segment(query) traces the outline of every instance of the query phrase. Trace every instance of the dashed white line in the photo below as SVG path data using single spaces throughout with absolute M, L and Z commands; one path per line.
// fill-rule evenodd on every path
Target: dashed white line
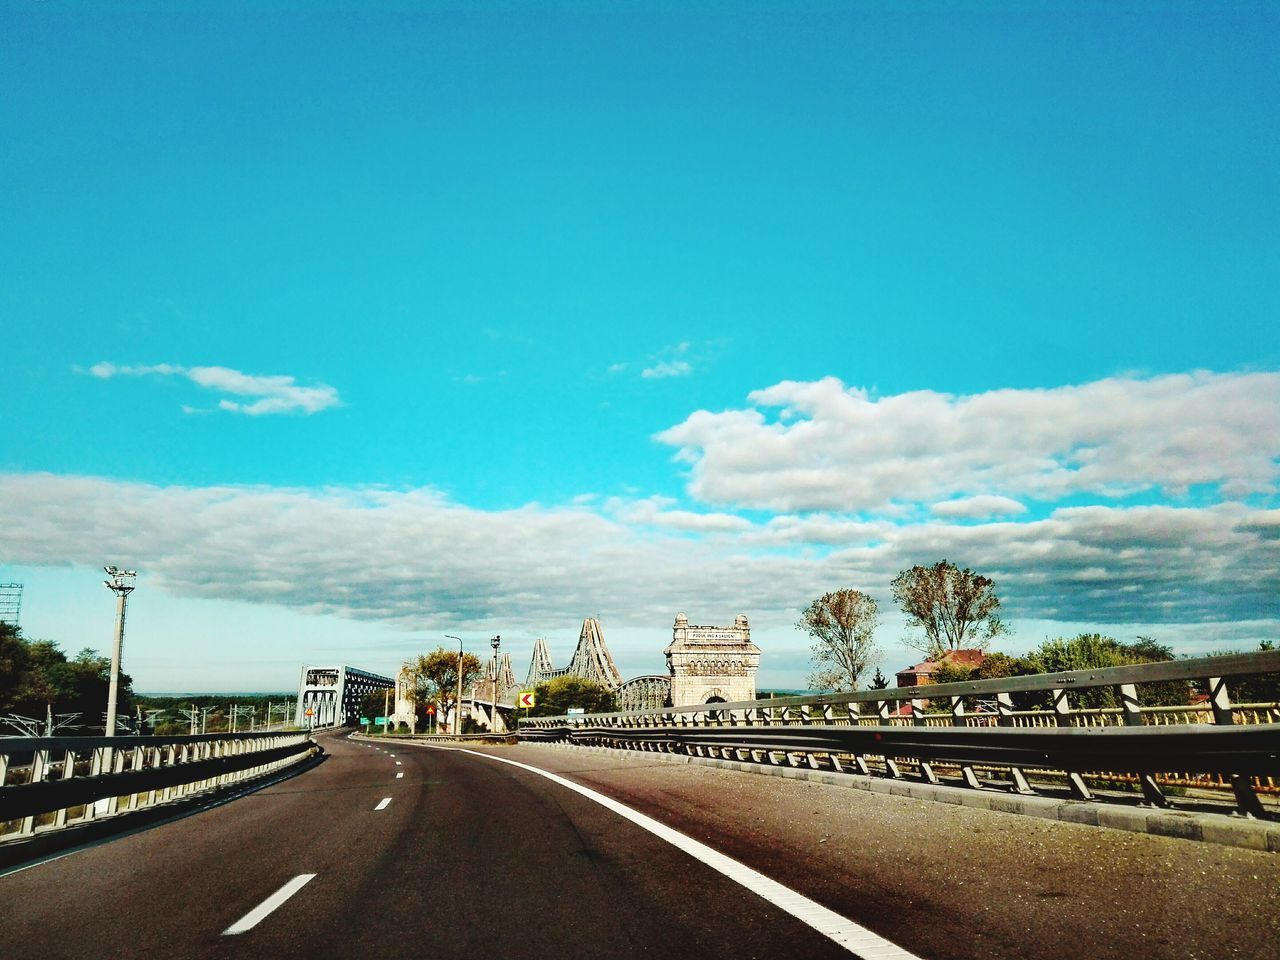
M 392 798 L 388 797 L 383 799 L 375 806 L 374 811 L 380 811 L 386 808 L 391 802 Z
M 403 771 L 396 773 L 396 779 L 402 779 L 404 775 Z
M 223 935 L 237 935 L 250 930 L 280 906 L 317 875 L 315 874 L 302 874 L 289 881 L 257 907 L 224 931 Z
M 398 766 L 402 765 L 402 761 L 396 761 L 396 765 Z
M 688 836 L 611 798 L 551 772 L 510 759 L 459 748 L 459 752 L 511 765 L 546 778 L 597 803 L 674 846 L 725 876 L 747 888 L 778 908 L 795 917 L 856 955 L 869 960 L 921 960 L 917 956 L 782 884 Z

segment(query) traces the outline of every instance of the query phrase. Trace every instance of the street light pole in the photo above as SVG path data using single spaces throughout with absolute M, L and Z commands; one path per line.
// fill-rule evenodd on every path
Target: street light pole
M 461 732 L 461 700 L 462 684 L 463 662 L 463 654 L 462 639 L 449 635 L 445 635 L 445 638 L 455 640 L 459 643 L 459 655 L 457 665 L 457 697 L 455 703 L 455 710 L 453 735 L 458 736 Z
M 113 738 L 115 731 L 117 710 L 119 677 L 125 625 L 127 600 L 128 596 L 135 588 L 136 571 L 122 570 L 114 566 L 103 567 L 109 578 L 104 583 L 117 596 L 117 612 L 112 657 L 104 735 Z
M 491 720 L 491 732 L 498 733 L 498 676 L 499 670 L 498 653 L 501 641 L 500 635 L 495 635 L 490 642 L 493 649 L 492 707 Z

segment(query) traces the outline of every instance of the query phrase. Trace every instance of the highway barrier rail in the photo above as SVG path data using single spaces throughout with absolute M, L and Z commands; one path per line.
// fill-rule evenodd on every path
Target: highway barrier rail
M 307 731 L 167 736 L 0 738 L 0 843 L 156 805 L 269 774 L 310 756 L 315 749 Z
M 1280 796 L 1280 707 L 1275 694 L 1280 677 L 1280 650 L 1067 672 L 864 691 L 521 720 L 519 735 L 526 740 L 552 740 L 901 778 L 1028 794 L 1066 789 L 1078 800 L 1098 800 L 1096 792 L 1141 791 L 1143 803 L 1169 807 L 1169 792 L 1228 797 L 1243 816 L 1272 817 L 1263 800 Z M 1231 689 L 1270 693 L 1269 699 L 1232 704 Z

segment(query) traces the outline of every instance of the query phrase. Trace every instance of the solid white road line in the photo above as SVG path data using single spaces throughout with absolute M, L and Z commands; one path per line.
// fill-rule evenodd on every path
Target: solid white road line
M 224 935 L 236 935 L 250 930 L 307 884 L 317 874 L 302 874 L 289 881 L 257 907 L 224 931 Z
M 752 891 L 776 907 L 793 916 L 865 960 L 921 960 L 917 956 L 782 884 L 692 838 L 611 798 L 558 775 L 524 763 L 467 749 L 457 748 L 456 752 L 462 752 L 488 760 L 505 763 L 544 777 L 597 803 L 674 846 L 725 876 Z M 452 749 L 422 744 L 435 749 Z
M 388 797 L 381 800 L 374 809 L 378 811 L 385 809 L 391 802 L 392 798 Z

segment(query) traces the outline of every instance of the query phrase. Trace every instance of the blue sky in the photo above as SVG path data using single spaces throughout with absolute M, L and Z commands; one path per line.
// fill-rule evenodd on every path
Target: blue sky
M 25 630 L 75 648 L 109 639 L 110 598 L 92 571 L 106 561 L 140 568 L 127 663 L 142 690 L 287 687 L 313 653 L 383 670 L 448 633 L 510 636 L 520 673 L 537 634 L 566 660 L 582 616 L 599 615 L 625 673 L 657 671 L 675 612 L 715 624 L 747 612 L 765 651 L 762 683 L 801 685 L 807 645 L 789 625 L 816 594 L 855 585 L 882 599 L 886 671 L 909 661 L 886 589 L 897 568 L 946 556 L 996 574 L 1021 648 L 1074 628 L 1157 633 L 1184 650 L 1244 644 L 1277 634 L 1276 474 L 1280 445 L 1278 18 L 1274 5 L 972 4 L 225 4 L 199 13 L 181 5 L 49 3 L 0 4 L 0 264 L 5 440 L 0 445 L 0 578 L 26 582 Z

